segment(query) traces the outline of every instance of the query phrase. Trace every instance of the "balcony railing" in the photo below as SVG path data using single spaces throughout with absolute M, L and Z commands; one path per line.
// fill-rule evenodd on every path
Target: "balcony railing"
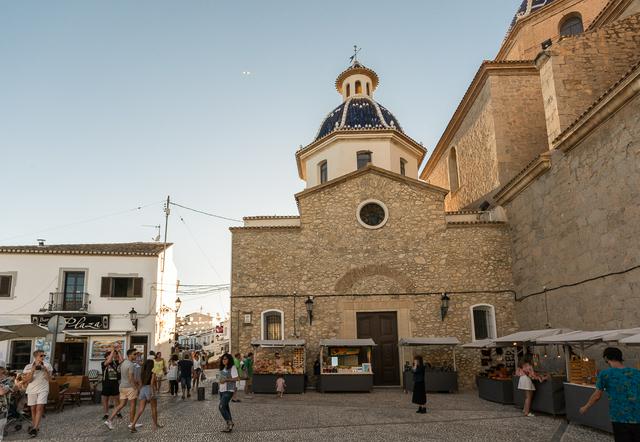
M 50 297 L 49 302 L 45 308 L 49 311 L 82 311 L 86 312 L 88 310 L 89 300 L 89 293 L 79 292 L 59 292 L 55 293 L 50 293 Z

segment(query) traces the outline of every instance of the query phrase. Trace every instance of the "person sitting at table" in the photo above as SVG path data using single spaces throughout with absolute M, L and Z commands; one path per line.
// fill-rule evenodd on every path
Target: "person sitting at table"
M 534 369 L 531 363 L 532 360 L 531 355 L 526 355 L 519 363 L 516 372 L 516 376 L 519 376 L 518 389 L 525 391 L 525 398 L 523 410 L 524 416 L 531 417 L 536 416 L 531 411 L 531 406 L 535 389 L 533 382 L 533 380 L 537 380 L 542 383 L 546 378 L 537 374 Z

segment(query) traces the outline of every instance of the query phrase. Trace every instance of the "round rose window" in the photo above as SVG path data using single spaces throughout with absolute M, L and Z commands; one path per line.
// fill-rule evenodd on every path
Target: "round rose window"
M 368 200 L 359 205 L 357 213 L 357 218 L 359 222 L 363 227 L 371 229 L 380 228 L 386 223 L 388 216 L 387 210 L 383 203 L 373 200 Z

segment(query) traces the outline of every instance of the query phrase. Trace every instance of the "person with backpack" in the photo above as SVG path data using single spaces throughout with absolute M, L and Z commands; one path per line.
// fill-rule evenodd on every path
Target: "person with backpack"
M 102 370 L 102 386 L 101 397 L 103 408 L 103 415 L 102 419 L 105 420 L 109 418 L 109 403 L 112 402 L 114 407 L 118 406 L 119 398 L 119 384 L 120 374 L 118 370 L 119 365 L 122 363 L 123 359 L 118 347 L 116 346 L 111 346 L 109 350 L 104 355 L 104 359 L 101 364 Z M 118 412 L 117 417 L 122 418 L 122 415 Z

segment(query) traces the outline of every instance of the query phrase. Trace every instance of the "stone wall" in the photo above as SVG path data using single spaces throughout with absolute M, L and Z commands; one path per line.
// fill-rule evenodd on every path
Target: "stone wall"
M 232 229 L 232 346 L 234 350 L 247 351 L 251 340 L 261 338 L 261 311 L 278 308 L 284 312 L 285 338 L 298 336 L 308 341 L 307 369 L 310 373 L 320 338 L 356 337 L 356 311 L 397 311 L 399 337 L 454 335 L 464 342 L 471 341 L 470 306 L 485 302 L 495 306 L 498 334 L 504 334 L 515 330 L 513 294 L 501 291 L 512 288 L 508 230 L 504 224 L 483 224 L 447 225 L 444 214 L 444 192 L 420 182 L 369 167 L 317 190 L 299 194 L 301 227 L 285 229 Z M 356 220 L 356 208 L 361 201 L 371 198 L 381 200 L 389 209 L 389 219 L 385 227 L 375 230 L 364 229 Z M 477 351 L 463 351 L 458 361 L 463 374 L 461 381 L 464 388 L 471 387 L 479 358 Z M 440 292 L 452 292 L 449 313 L 443 322 L 440 318 Z M 304 301 L 308 296 L 314 296 L 314 324 L 309 327 Z M 252 325 L 242 325 L 243 313 L 252 313 Z M 455 294 L 464 291 L 477 293 Z
M 640 59 L 640 14 L 636 14 L 596 30 L 572 37 L 565 38 L 551 47 L 546 58 L 540 62 L 541 78 L 547 124 L 548 140 L 549 144 L 578 117 L 601 95 L 634 64 Z
M 555 41 L 559 38 L 559 28 L 560 24 L 566 16 L 577 13 L 581 15 L 585 30 L 602 10 L 609 0 L 555 0 L 553 4 L 535 13 L 525 20 L 519 30 L 507 40 L 508 50 L 502 50 L 498 60 L 530 60 L 536 57 L 541 49 L 541 43 L 549 38 Z
M 640 230 L 638 221 L 640 217 L 640 95 L 632 100 L 573 149 L 565 154 L 555 150 L 552 159 L 552 167 L 507 205 L 513 243 L 513 273 L 517 291 L 519 296 L 621 270 L 640 264 Z M 628 273 L 596 280 L 574 287 L 565 288 L 546 293 L 547 307 L 544 294 L 517 303 L 518 321 L 523 329 L 541 328 L 547 323 L 546 310 L 552 326 L 579 329 L 609 329 L 627 327 L 637 327 L 640 322 L 640 269 Z
M 493 190 L 500 184 L 496 151 L 496 138 L 493 114 L 493 106 L 491 102 L 491 81 L 486 81 L 476 99 L 447 148 L 427 180 L 431 184 L 449 189 L 448 159 L 450 149 L 455 147 L 457 155 L 458 173 L 460 185 L 457 191 L 449 193 L 444 201 L 447 211 L 457 211 Z

